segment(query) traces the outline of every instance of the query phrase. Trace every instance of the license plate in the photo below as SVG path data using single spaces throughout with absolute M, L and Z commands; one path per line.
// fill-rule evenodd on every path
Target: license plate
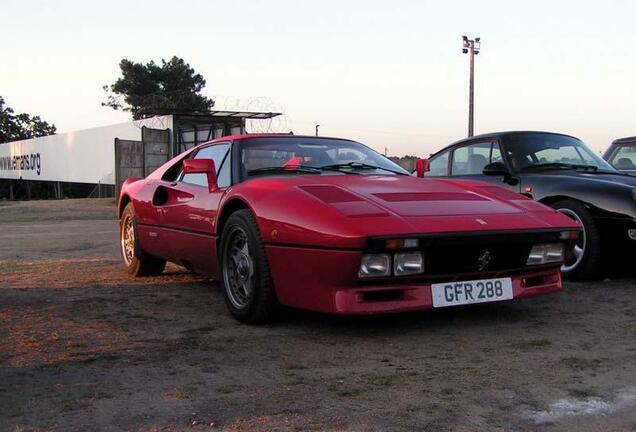
M 431 284 L 433 307 L 442 307 L 471 304 L 499 301 L 513 299 L 513 294 L 511 278 L 500 278 L 496 279 L 489 279 L 454 282 Z

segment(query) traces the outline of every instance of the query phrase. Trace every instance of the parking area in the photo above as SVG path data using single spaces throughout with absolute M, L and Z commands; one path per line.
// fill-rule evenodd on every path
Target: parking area
M 517 302 L 398 315 L 342 317 L 294 311 L 273 325 L 254 327 L 237 324 L 227 312 L 217 283 L 170 265 L 161 277 L 132 280 L 119 262 L 114 202 L 107 199 L 0 203 L 0 431 L 116 430 L 153 431 L 192 430 L 267 431 L 271 430 L 524 431 L 636 431 L 636 277 L 622 277 L 587 283 L 567 283 L 564 293 Z

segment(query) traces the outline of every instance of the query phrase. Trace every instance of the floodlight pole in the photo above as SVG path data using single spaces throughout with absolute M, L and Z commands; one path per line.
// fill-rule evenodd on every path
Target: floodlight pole
M 468 132 L 468 136 L 471 137 L 474 135 L 474 49 L 471 45 L 470 54 L 470 73 L 469 96 L 469 111 Z
M 469 39 L 465 36 L 463 36 L 463 53 L 470 53 L 470 67 L 469 90 L 469 108 L 468 131 L 468 136 L 471 137 L 474 135 L 474 56 L 480 52 L 480 37 L 476 38 L 473 40 Z

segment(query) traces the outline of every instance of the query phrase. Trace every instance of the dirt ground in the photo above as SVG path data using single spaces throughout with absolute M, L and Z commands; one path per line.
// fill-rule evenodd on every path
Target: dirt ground
M 162 277 L 135 280 L 128 278 L 118 258 L 117 229 L 113 200 L 70 200 L 0 204 L 0 431 L 218 431 L 323 430 L 346 431 L 636 431 L 636 277 L 587 283 L 569 283 L 561 294 L 524 301 L 402 315 L 363 317 L 338 317 L 294 311 L 277 324 L 260 327 L 241 326 L 229 316 L 216 283 L 171 265 Z

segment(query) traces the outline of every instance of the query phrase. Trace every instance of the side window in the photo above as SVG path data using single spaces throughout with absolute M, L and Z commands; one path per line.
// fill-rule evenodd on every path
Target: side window
M 467 167 L 468 159 L 468 147 L 459 147 L 461 148 L 456 148 L 453 152 L 451 171 L 452 175 L 464 175 L 468 173 Z
M 490 160 L 490 163 L 495 162 L 503 162 L 502 154 L 498 143 L 493 143 L 492 148 Z
M 430 171 L 425 175 L 428 176 L 433 177 L 448 176 L 448 164 L 450 151 L 447 151 L 438 155 L 434 158 L 430 160 Z
M 453 153 L 452 166 L 451 171 L 453 176 L 460 175 L 481 175 L 483 168 L 490 162 L 492 142 L 488 142 L 486 143 L 478 143 L 462 147 L 456 148 Z
M 221 188 L 225 187 L 230 186 L 231 182 L 231 153 L 228 151 L 227 155 L 222 162 L 222 164 L 217 172 L 217 185 Z
M 213 145 L 200 149 L 194 157 L 196 159 L 213 159 L 218 175 L 218 183 L 219 187 L 229 186 L 230 182 L 229 157 L 226 158 L 229 148 L 229 144 L 227 143 Z M 181 180 L 182 182 L 199 186 L 208 187 L 207 175 L 203 174 L 183 174 Z
M 187 155 L 183 155 L 185 156 L 181 158 L 165 171 L 162 177 L 162 180 L 171 182 L 176 181 L 181 177 L 183 160 L 187 158 Z
M 612 156 L 609 162 L 616 168 L 620 170 L 636 170 L 636 144 L 634 145 L 624 145 L 620 146 L 617 150 Z

